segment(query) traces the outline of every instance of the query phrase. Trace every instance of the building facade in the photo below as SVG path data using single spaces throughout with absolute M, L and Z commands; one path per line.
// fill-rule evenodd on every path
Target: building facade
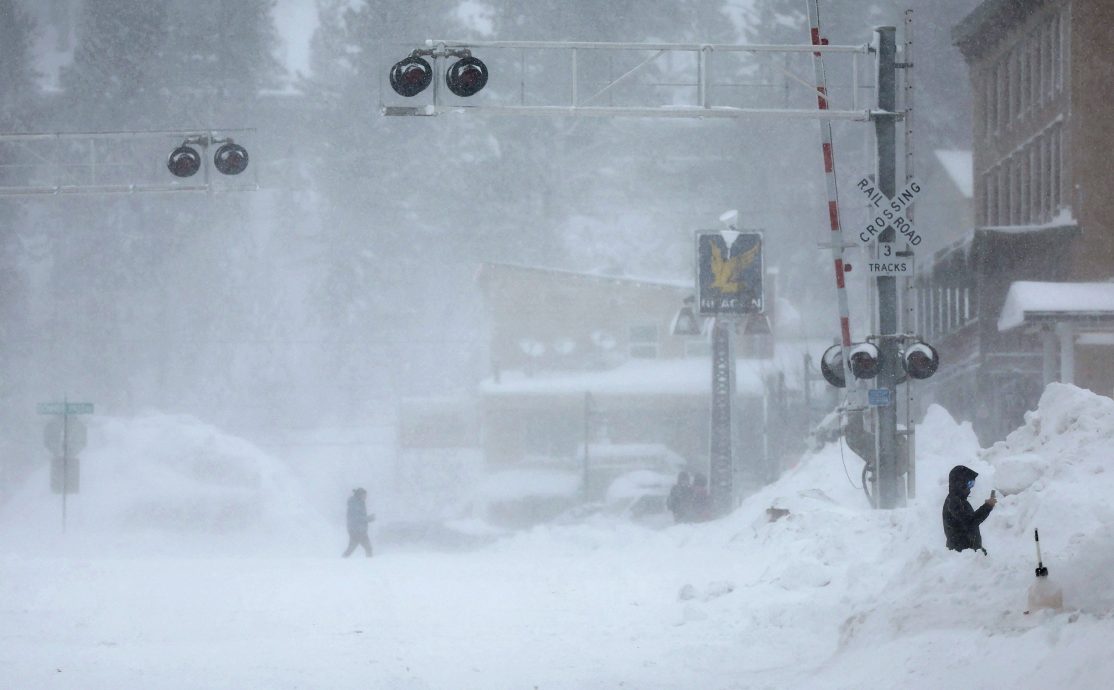
M 692 283 L 600 275 L 518 265 L 488 263 L 481 266 L 477 280 L 485 301 L 490 338 L 491 373 L 478 387 L 482 453 L 489 469 L 549 467 L 578 472 L 586 463 L 596 475 L 609 465 L 660 469 L 662 457 L 708 476 L 711 381 L 710 345 L 706 327 L 702 335 L 674 336 L 674 320 L 694 291 Z M 754 488 L 777 476 L 781 465 L 802 446 L 807 427 L 798 381 L 786 379 L 783 362 L 772 357 L 773 334 L 769 328 L 740 328 L 736 340 L 737 485 Z M 768 304 L 773 304 L 773 286 L 767 285 Z M 592 483 L 599 490 L 606 488 L 603 477 Z M 799 367 L 803 354 L 788 359 Z
M 937 344 L 945 365 L 926 389 L 927 400 L 940 402 L 960 418 L 971 420 L 983 444 L 999 439 L 1022 422 L 1025 410 L 1033 409 L 1046 382 L 1046 367 L 1042 365 L 1047 340 L 1037 328 L 999 329 L 999 317 L 1012 284 L 1021 280 L 1060 283 L 1110 280 L 1114 273 L 1114 170 L 1103 159 L 1114 116 L 1104 102 L 1114 89 L 1114 64 L 1110 52 L 1114 42 L 1106 28 L 1114 18 L 1114 4 L 1106 0 L 985 0 L 954 30 L 954 37 L 969 66 L 974 99 L 973 194 L 975 227 L 964 237 L 934 254 L 931 265 L 916 278 L 918 329 Z M 1074 383 L 1108 396 L 1114 388 L 1110 347 L 1081 348 L 1074 360 Z

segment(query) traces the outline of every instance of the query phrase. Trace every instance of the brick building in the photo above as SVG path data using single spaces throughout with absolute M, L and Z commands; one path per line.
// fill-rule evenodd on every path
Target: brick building
M 1113 349 L 1097 334 L 1107 329 L 1107 317 L 1081 305 L 1034 321 L 1000 323 L 1001 311 L 1014 282 L 1073 283 L 1108 281 L 1114 274 L 1114 171 L 1104 158 L 1114 116 L 1105 101 L 1114 89 L 1113 41 L 1107 28 L 1114 17 L 1114 4 L 1106 0 L 986 0 L 956 27 L 953 35 L 968 64 L 974 99 L 974 229 L 962 238 L 936 252 L 929 268 L 917 277 L 918 329 L 936 344 L 946 365 L 925 390 L 928 400 L 941 402 L 960 418 L 971 420 L 983 443 L 996 440 L 1021 423 L 1024 411 L 1033 408 L 1049 377 L 1050 346 L 1072 349 L 1067 380 L 1108 396 L 1114 388 Z

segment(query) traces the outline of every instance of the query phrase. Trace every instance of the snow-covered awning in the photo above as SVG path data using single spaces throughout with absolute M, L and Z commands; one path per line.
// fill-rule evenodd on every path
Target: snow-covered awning
M 989 226 L 981 226 L 975 230 L 982 232 L 988 232 L 1008 234 L 1020 234 L 1037 233 L 1049 231 L 1057 231 L 1078 232 L 1079 228 L 1078 222 L 1075 218 L 1072 210 L 1068 208 L 1062 208 L 1052 219 L 1044 223 Z
M 552 372 L 541 372 L 530 377 L 516 371 L 502 371 L 498 382 L 490 378 L 480 383 L 480 395 L 485 396 L 507 396 L 540 395 L 550 396 L 573 395 L 583 396 L 585 392 L 597 395 L 632 396 L 677 395 L 694 396 L 711 395 L 711 366 L 708 357 L 680 359 L 632 359 L 613 369 Z M 771 366 L 768 361 L 738 359 L 736 366 L 736 393 L 745 397 L 759 397 L 765 394 L 763 375 Z
M 1103 330 L 1114 328 L 1114 282 L 1069 283 L 1018 281 L 1011 284 L 998 321 L 998 331 L 1006 331 L 1026 325 L 1038 325 L 1068 322 L 1091 324 Z

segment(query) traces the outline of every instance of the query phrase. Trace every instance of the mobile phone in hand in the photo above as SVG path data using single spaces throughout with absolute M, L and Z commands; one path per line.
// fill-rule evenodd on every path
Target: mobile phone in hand
M 996 492 L 993 488 L 991 491 L 990 498 L 995 499 L 996 497 Z

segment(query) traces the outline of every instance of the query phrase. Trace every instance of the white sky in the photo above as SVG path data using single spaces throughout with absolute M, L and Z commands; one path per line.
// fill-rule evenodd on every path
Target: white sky
M 280 57 L 284 62 L 292 75 L 298 72 L 309 73 L 309 42 L 317 25 L 317 14 L 314 0 L 278 0 L 275 10 L 275 24 L 283 43 L 280 49 Z
M 309 42 L 318 24 L 315 0 L 278 0 L 274 12 L 275 23 L 281 42 L 277 49 L 279 59 L 283 62 L 291 77 L 300 72 L 309 74 Z M 23 6 L 35 18 L 39 28 L 34 46 L 37 57 L 37 68 L 41 74 L 44 88 L 56 89 L 59 69 L 72 60 L 72 51 L 58 51 L 57 33 L 50 24 L 46 6 L 26 1 Z

